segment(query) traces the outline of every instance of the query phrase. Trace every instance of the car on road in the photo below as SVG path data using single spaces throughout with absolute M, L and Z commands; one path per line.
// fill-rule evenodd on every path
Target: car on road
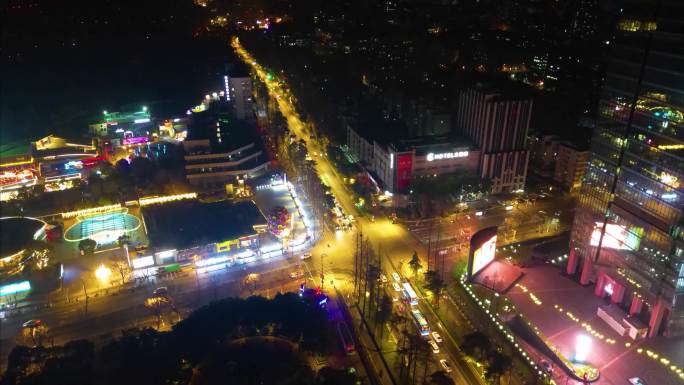
M 449 363 L 446 359 L 441 359 L 439 362 L 442 367 L 446 373 L 451 373 L 452 371 L 451 365 Z
M 381 282 L 383 283 L 387 283 L 388 281 L 388 280 L 385 274 L 381 274 L 380 277 Z
M 647 385 L 645 381 L 638 377 L 628 378 L 629 383 L 633 385 Z
M 300 258 L 302 259 L 300 260 L 306 260 L 311 258 L 313 256 L 309 253 L 304 253 L 306 254 L 302 254 Z
M 294 279 L 305 276 L 303 271 L 292 271 L 289 275 L 290 278 L 293 279 Z
M 35 328 L 41 325 L 42 323 L 42 321 L 38 319 L 32 319 L 23 323 L 22 326 L 25 328 Z
M 399 282 L 401 281 L 401 277 L 395 272 L 394 273 L 393 271 L 392 276 L 394 280 L 394 281 Z
M 401 292 L 402 290 L 401 286 L 396 282 L 393 282 L 392 285 L 395 291 L 397 292 Z
M 168 296 L 168 288 L 166 287 L 157 287 L 153 292 L 153 296 L 156 297 L 164 297 Z
M 432 332 L 432 336 L 435 342 L 440 343 L 441 343 L 444 341 L 438 332 Z
M 438 354 L 440 351 L 438 346 L 434 341 L 430 340 L 428 342 L 431 347 L 434 354 Z

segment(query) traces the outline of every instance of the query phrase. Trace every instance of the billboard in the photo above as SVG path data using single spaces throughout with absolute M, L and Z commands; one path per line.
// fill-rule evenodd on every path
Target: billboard
M 637 227 L 632 227 L 628 229 L 626 226 L 608 223 L 605 228 L 605 233 L 601 245 L 602 248 L 621 250 L 625 249 L 630 250 L 636 250 L 639 248 L 641 239 L 644 234 L 643 228 Z M 593 246 L 598 246 L 601 239 L 601 234 L 603 227 L 603 222 L 596 222 L 591 236 L 590 245 Z
M 412 166 L 413 154 L 405 154 L 403 155 L 398 155 L 397 158 L 396 188 L 396 191 L 400 192 L 409 188 L 411 183 L 412 175 Z
M 467 270 L 468 278 L 470 279 L 494 260 L 495 256 L 497 236 L 497 227 L 489 227 L 479 231 L 472 236 L 470 242 L 470 250 Z

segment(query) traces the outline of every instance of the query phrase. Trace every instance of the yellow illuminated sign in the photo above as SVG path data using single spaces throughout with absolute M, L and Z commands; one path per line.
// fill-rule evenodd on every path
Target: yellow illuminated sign
M 684 149 L 684 144 L 669 144 L 667 145 L 658 145 L 657 148 L 663 150 L 679 150 Z
M 232 246 L 234 245 L 239 248 L 239 240 L 235 239 L 236 240 L 230 240 L 222 242 L 218 242 L 215 244 L 217 253 L 224 252 L 231 250 Z
M 115 204 L 85 209 L 75 211 L 67 212 L 61 214 L 63 219 L 72 218 L 74 217 L 88 215 L 92 214 L 101 213 L 114 210 L 121 208 L 121 204 Z
M 19 161 L 7 163 L 0 164 L 0 167 L 11 167 L 23 165 L 32 164 L 34 161 L 35 160 L 31 157 L 30 159 L 26 160 Z
M 197 193 L 188 193 L 172 195 L 159 197 L 152 197 L 140 198 L 138 202 L 141 207 L 144 206 L 161 203 L 165 203 L 175 201 L 187 199 L 193 199 L 197 198 Z

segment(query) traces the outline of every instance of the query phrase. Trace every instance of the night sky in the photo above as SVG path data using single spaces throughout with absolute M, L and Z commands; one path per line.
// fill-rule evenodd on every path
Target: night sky
M 5 18 L 2 27 L 2 73 L 0 131 L 3 140 L 32 139 L 50 133 L 72 136 L 79 136 L 104 108 L 111 111 L 133 109 L 147 104 L 154 115 L 180 114 L 192 103 L 196 103 L 209 89 L 219 89 L 222 72 L 231 52 L 219 40 L 202 33 L 200 25 L 205 19 L 204 10 L 188 1 L 147 1 L 143 2 L 95 1 L 9 1 L 3 11 Z

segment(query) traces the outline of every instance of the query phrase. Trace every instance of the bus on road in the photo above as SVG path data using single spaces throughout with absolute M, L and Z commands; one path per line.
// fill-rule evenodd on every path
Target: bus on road
M 422 314 L 418 309 L 412 309 L 411 311 L 414 322 L 418 328 L 419 332 L 420 332 L 421 336 L 428 337 L 430 334 L 430 329 L 428 324 L 426 320 Z
M 411 306 L 415 306 L 418 305 L 418 298 L 415 291 L 412 287 L 409 282 L 404 282 L 402 285 L 403 291 L 403 295 L 405 299 L 405 300 L 409 302 Z
M 350 332 L 345 322 L 340 322 L 337 326 L 338 333 L 342 344 L 344 349 L 347 354 L 352 354 L 355 350 L 355 346 L 354 341 Z

